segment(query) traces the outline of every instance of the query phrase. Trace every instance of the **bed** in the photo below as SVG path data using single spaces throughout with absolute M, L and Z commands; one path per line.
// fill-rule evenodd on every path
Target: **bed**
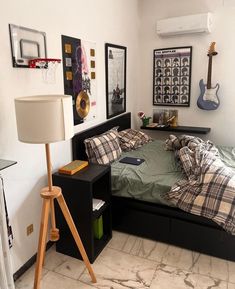
M 120 194 L 116 194 L 114 189 L 112 197 L 112 215 L 113 229 L 119 231 L 124 232 L 138 236 L 163 242 L 210 255 L 229 260 L 235 261 L 235 252 L 234 248 L 235 242 L 235 237 L 224 230 L 218 225 L 212 221 L 206 218 L 188 213 L 168 204 L 162 199 L 156 203 L 150 199 L 145 200 L 141 197 L 137 199 L 133 198 Z M 77 134 L 73 138 L 72 143 L 73 159 L 87 160 L 85 149 L 84 140 L 95 135 L 101 134 L 114 127 L 119 125 L 119 130 L 123 130 L 131 127 L 131 113 L 126 113 L 117 117 Z M 175 173 L 170 180 L 172 182 L 179 177 L 179 170 L 175 168 Z M 164 192 L 171 184 L 164 183 L 158 188 Z M 167 173 L 167 168 L 164 172 Z

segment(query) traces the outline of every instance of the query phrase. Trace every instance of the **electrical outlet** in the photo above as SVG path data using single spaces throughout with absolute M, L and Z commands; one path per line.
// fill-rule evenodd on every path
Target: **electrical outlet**
M 31 225 L 27 226 L 26 231 L 28 237 L 32 232 L 33 234 L 34 227 L 33 229 L 33 224 L 29 224 Z

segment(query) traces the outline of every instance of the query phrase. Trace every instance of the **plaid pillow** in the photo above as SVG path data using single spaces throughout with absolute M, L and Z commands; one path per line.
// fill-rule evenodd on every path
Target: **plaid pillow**
M 86 139 L 84 142 L 87 156 L 88 156 L 88 161 L 92 163 L 104 164 L 108 164 L 114 161 L 120 157 L 122 151 L 119 144 L 118 133 L 117 131 L 113 130 L 109 130 L 109 131 L 101 135 Z
M 135 149 L 136 149 L 149 142 L 152 141 L 152 138 L 140 131 L 132 129 L 127 129 L 119 132 L 119 136 L 120 146 L 123 151 L 129 151 Z

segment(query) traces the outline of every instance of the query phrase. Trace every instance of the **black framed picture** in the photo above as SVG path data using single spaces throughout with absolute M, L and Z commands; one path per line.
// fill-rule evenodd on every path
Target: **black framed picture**
M 187 47 L 178 47 L 159 49 L 155 49 L 153 55 L 153 105 L 164 106 L 177 106 L 190 107 L 191 77 L 191 69 L 192 49 L 192 45 Z
M 105 45 L 105 57 L 106 79 L 106 105 L 107 117 L 108 119 L 120 114 L 126 111 L 126 51 L 127 51 L 126 47 L 121 46 L 107 43 Z

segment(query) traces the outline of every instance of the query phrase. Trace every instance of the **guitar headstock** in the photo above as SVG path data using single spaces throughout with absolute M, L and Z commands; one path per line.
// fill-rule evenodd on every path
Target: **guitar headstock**
M 208 55 L 209 56 L 213 56 L 218 54 L 215 50 L 215 46 L 216 42 L 211 42 L 208 52 L 207 56 Z

